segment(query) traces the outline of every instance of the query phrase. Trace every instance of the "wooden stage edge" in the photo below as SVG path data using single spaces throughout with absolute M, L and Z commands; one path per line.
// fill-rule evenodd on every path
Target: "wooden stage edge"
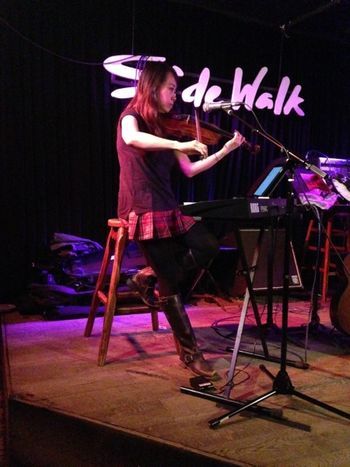
M 180 365 L 174 347 L 172 336 L 163 314 L 159 313 L 160 331 L 152 332 L 150 314 L 115 316 L 106 366 L 97 367 L 97 355 L 103 319 L 97 317 L 91 338 L 82 337 L 87 317 L 48 320 L 39 315 L 23 316 L 15 312 L 4 315 L 2 329 L 6 353 L 10 452 L 11 466 L 75 466 L 165 467 L 180 466 L 346 466 L 350 465 L 350 420 L 293 395 L 275 394 L 259 405 L 284 413 L 281 420 L 246 411 L 229 419 L 216 429 L 209 428 L 208 421 L 228 413 L 230 407 L 212 401 L 182 393 L 179 388 L 190 386 L 191 373 Z M 305 334 L 310 304 L 305 300 L 291 299 L 289 305 L 288 360 L 307 361 L 309 369 L 286 368 L 296 391 L 350 414 L 350 338 L 331 328 L 327 304 L 319 310 L 322 326 L 308 335 L 308 348 L 305 350 Z M 211 301 L 200 298 L 186 307 L 201 347 L 222 378 L 215 383 L 215 393 L 223 394 L 232 354 L 226 349 L 234 344 L 242 303 L 237 300 L 228 301 L 216 298 Z M 272 390 L 273 381 L 258 367 L 263 363 L 274 376 L 279 370 L 279 364 L 239 355 L 231 398 L 242 401 L 251 400 Z M 270 355 L 278 357 L 280 352 L 282 305 L 276 298 L 273 311 L 274 326 L 266 331 L 265 336 Z M 261 342 L 252 312 L 249 308 L 240 350 L 261 353 Z M 262 297 L 258 303 L 263 322 L 266 317 L 266 306 Z

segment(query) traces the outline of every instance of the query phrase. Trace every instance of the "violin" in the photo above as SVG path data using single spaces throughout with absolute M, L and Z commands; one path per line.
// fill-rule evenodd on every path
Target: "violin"
M 172 136 L 180 139 L 185 137 L 189 137 L 192 139 L 197 139 L 204 144 L 209 145 L 215 145 L 219 143 L 220 139 L 224 137 L 230 140 L 233 136 L 230 132 L 226 131 L 215 125 L 206 122 L 200 121 L 187 114 L 175 114 L 173 115 L 168 115 L 163 117 L 162 124 L 163 128 L 168 136 Z M 242 144 L 242 147 L 254 155 L 258 154 L 260 151 L 260 146 L 247 141 Z

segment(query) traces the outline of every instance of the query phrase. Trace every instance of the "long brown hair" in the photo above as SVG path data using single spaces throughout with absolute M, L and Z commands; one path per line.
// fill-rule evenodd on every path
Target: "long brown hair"
M 146 122 L 149 128 L 155 135 L 159 136 L 163 135 L 161 120 L 158 104 L 159 94 L 159 89 L 165 81 L 168 73 L 172 73 L 177 82 L 178 78 L 173 68 L 166 62 L 162 62 L 148 61 L 145 66 L 141 74 L 137 87 L 135 95 L 129 103 L 126 108 L 136 110 Z

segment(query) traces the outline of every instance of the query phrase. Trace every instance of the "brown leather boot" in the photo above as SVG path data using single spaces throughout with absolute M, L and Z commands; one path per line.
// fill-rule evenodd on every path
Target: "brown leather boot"
M 159 304 L 158 299 L 155 293 L 155 287 L 157 279 L 153 270 L 151 267 L 146 267 L 127 280 L 126 283 L 130 289 L 138 292 L 143 302 L 148 306 L 154 308 L 158 308 Z
M 164 311 L 166 317 L 173 331 L 176 348 L 180 358 L 184 365 L 197 375 L 203 376 L 212 380 L 218 379 L 220 377 L 204 358 L 202 352 L 198 349 L 195 335 L 191 324 L 179 294 L 170 296 L 161 298 L 160 303 Z

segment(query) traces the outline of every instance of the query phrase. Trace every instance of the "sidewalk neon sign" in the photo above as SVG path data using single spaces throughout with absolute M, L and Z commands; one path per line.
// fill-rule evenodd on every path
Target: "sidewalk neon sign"
M 261 85 L 268 71 L 268 67 L 262 67 L 252 82 L 243 85 L 243 71 L 239 66 L 235 69 L 232 86 L 231 102 L 242 102 L 247 105 L 247 108 L 252 108 L 272 110 L 275 115 L 287 115 L 293 111 L 300 116 L 306 115 L 300 106 L 305 101 L 300 95 L 302 87 L 296 84 L 291 90 L 291 81 L 289 77 L 285 76 L 282 78 L 275 95 L 270 92 L 260 92 Z M 183 101 L 187 103 L 192 103 L 196 109 L 203 103 L 212 102 L 221 96 L 222 92 L 222 88 L 217 85 L 213 85 L 209 86 L 210 76 L 210 71 L 206 66 L 201 72 L 196 83 L 184 89 L 181 95 Z M 113 75 L 130 80 L 137 81 L 139 77 L 139 71 L 134 67 L 124 64 L 130 62 L 137 62 L 142 56 L 124 55 L 118 55 L 107 58 L 104 62 L 104 68 Z M 111 95 L 115 98 L 120 99 L 131 98 L 135 93 L 135 85 L 115 89 Z M 178 76 L 184 76 L 185 74 L 180 67 L 175 65 L 174 68 Z M 165 61 L 166 57 L 152 56 L 147 60 L 160 61 Z M 238 104 L 235 109 L 240 107 Z

